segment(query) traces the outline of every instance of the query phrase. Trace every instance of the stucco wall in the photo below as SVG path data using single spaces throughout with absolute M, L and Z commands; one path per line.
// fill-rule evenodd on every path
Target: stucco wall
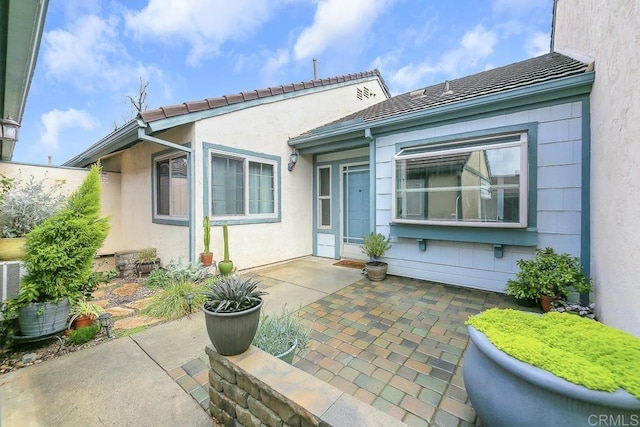
M 51 166 L 34 165 L 8 162 L 0 162 L 0 173 L 12 178 L 18 177 L 24 181 L 31 176 L 38 180 L 46 179 L 52 183 L 61 182 L 61 191 L 67 195 L 80 186 L 87 174 L 87 170 L 82 169 Z M 120 173 L 104 172 L 102 177 L 101 196 L 102 214 L 110 217 L 111 230 L 98 254 L 110 254 L 117 250 L 120 233 Z
M 598 315 L 603 322 L 640 336 L 640 237 L 640 222 L 637 217 L 640 210 L 640 182 L 637 177 L 640 166 L 640 145 L 637 140 L 640 133 L 640 86 L 637 81 L 640 68 L 640 39 L 638 35 L 638 26 L 640 22 L 640 3 L 636 0 L 612 0 L 605 3 L 598 0 L 583 0 L 579 1 L 557 0 L 554 46 L 556 51 L 581 58 L 585 55 L 595 59 L 595 80 L 591 96 L 591 136 L 592 150 L 591 173 L 591 275 L 595 283 L 595 301 L 598 306 Z
M 246 109 L 197 122 L 194 137 L 198 157 L 195 173 L 198 188 L 202 188 L 204 177 L 201 151 L 204 143 L 214 144 L 281 157 L 280 175 L 281 181 L 281 222 L 235 225 L 229 226 L 230 257 L 238 268 L 243 269 L 312 254 L 313 202 L 312 198 L 313 156 L 301 156 L 292 172 L 286 170 L 291 150 L 287 143 L 288 138 L 383 100 L 384 95 L 377 79 L 362 84 L 350 85 Z M 200 226 L 204 209 L 202 197 L 196 197 L 196 204 L 196 252 L 202 251 L 202 230 Z M 222 227 L 213 227 L 211 247 L 215 259 L 222 260 Z M 359 100 L 356 96 L 356 89 L 364 86 L 378 94 L 375 98 Z
M 477 131 L 486 131 L 491 134 L 491 129 L 515 125 L 525 126 L 529 123 L 537 123 L 537 215 L 538 247 L 552 246 L 559 252 L 567 252 L 575 256 L 581 256 L 581 208 L 582 128 L 582 102 L 579 101 L 517 112 L 376 138 L 376 230 L 388 236 L 392 219 L 391 204 L 393 200 L 392 177 L 392 158 L 397 152 L 396 144 L 400 144 Z M 397 238 L 386 257 L 389 264 L 389 273 L 404 276 L 481 289 L 504 292 L 506 281 L 514 276 L 518 270 L 517 259 L 533 257 L 535 247 L 504 246 L 503 258 L 494 257 L 493 245 L 484 243 L 472 243 L 428 240 L 426 252 L 420 251 L 416 239 Z
M 229 229 L 230 257 L 239 269 L 245 269 L 307 255 L 312 252 L 312 157 L 301 156 L 294 170 L 290 172 L 286 169 L 291 151 L 287 143 L 288 138 L 385 99 L 383 90 L 376 78 L 363 83 L 346 85 L 303 95 L 291 94 L 286 98 L 277 102 L 270 102 L 198 121 L 193 124 L 179 126 L 153 136 L 178 144 L 191 144 L 195 157 L 194 168 L 195 184 L 192 191 L 195 214 L 194 231 L 195 258 L 202 250 L 202 221 L 205 214 L 204 174 L 203 145 L 216 144 L 234 149 L 247 150 L 280 158 L 280 173 L 281 222 L 230 225 Z M 121 169 L 121 213 L 123 218 L 118 247 L 118 251 L 155 247 L 163 264 L 176 260 L 189 261 L 189 226 L 160 224 L 152 222 L 152 154 L 167 151 L 167 147 L 147 142 L 142 142 L 110 158 L 110 163 Z M 222 230 L 221 226 L 213 226 L 211 232 L 211 249 L 215 260 L 223 259 Z M 364 86 L 378 94 L 374 97 L 358 100 L 356 90 Z

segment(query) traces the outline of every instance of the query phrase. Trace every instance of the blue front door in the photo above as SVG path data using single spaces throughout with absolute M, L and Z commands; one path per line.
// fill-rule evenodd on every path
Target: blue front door
M 343 256 L 350 257 L 350 252 L 348 246 L 355 245 L 361 245 L 364 237 L 370 233 L 370 204 L 369 181 L 369 164 L 362 165 L 353 165 L 343 166 L 342 170 L 343 174 L 343 209 L 342 228 Z

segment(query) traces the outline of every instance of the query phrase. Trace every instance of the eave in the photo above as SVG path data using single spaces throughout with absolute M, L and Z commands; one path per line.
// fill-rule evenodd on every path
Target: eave
M 363 142 L 368 135 L 377 135 L 408 130 L 414 128 L 423 127 L 450 120 L 463 120 L 467 118 L 489 113 L 573 97 L 590 93 L 595 76 L 595 71 L 585 73 L 492 94 L 409 113 L 372 121 L 354 120 L 335 126 L 321 128 L 316 131 L 289 139 L 289 145 L 296 148 L 301 154 L 306 154 L 336 151 L 336 145 L 347 144 L 354 144 L 358 141 Z

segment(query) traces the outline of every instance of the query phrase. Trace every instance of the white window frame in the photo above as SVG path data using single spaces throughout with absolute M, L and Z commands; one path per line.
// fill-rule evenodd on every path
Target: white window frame
M 392 213 L 392 223 L 450 226 L 499 228 L 526 228 L 528 221 L 528 140 L 526 131 L 517 133 L 497 135 L 458 141 L 408 147 L 401 150 L 392 158 L 392 186 L 393 190 Z M 490 222 L 455 220 L 432 220 L 397 218 L 397 161 L 470 152 L 489 149 L 520 147 L 520 155 L 519 222 Z M 414 154 L 409 153 L 422 149 L 422 152 Z
M 155 219 L 172 220 L 189 220 L 189 193 L 190 189 L 189 166 L 189 154 L 182 152 L 174 152 L 165 155 L 159 156 L 153 159 L 153 171 L 152 175 L 153 183 L 153 211 Z M 170 166 L 172 160 L 180 157 L 186 157 L 187 163 L 186 161 L 187 168 L 186 172 L 187 190 L 186 196 L 187 212 L 185 215 L 178 215 L 173 213 L 174 207 L 172 202 L 171 185 L 169 185 L 169 215 L 158 213 L 158 206 L 159 201 L 158 194 L 158 163 L 168 160 Z M 169 168 L 170 174 L 169 180 L 171 183 L 171 168 Z
M 245 218 L 256 219 L 275 219 L 279 218 L 279 204 L 280 197 L 278 185 L 279 179 L 278 161 L 257 156 L 212 149 L 208 149 L 209 175 L 207 178 L 209 182 L 209 201 L 208 212 L 212 220 L 220 221 L 231 220 L 236 220 Z M 213 171 L 212 160 L 213 156 L 228 158 L 243 162 L 243 185 L 244 211 L 242 214 L 228 215 L 214 215 L 213 210 L 213 184 L 212 175 Z M 250 208 L 250 190 L 249 185 L 250 181 L 249 166 L 250 162 L 272 165 L 274 171 L 273 180 L 274 197 L 273 204 L 273 213 L 257 214 L 249 212 Z
M 323 166 L 318 166 L 317 169 L 317 213 L 317 229 L 331 229 L 333 225 L 332 220 L 332 207 L 333 203 L 332 198 L 332 165 L 327 165 Z M 329 172 L 329 194 L 325 196 L 321 196 L 321 176 L 320 171 L 323 169 L 327 169 Z M 329 200 L 329 225 L 322 225 L 322 200 Z

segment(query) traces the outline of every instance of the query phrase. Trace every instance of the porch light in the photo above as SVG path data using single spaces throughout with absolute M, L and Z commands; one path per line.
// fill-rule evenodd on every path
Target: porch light
M 298 154 L 296 150 L 294 149 L 292 153 L 290 155 L 290 162 L 288 165 L 288 170 L 291 171 L 293 170 L 298 160 Z
M 105 331 L 108 338 L 110 338 L 110 334 L 109 330 L 111 326 L 111 320 L 112 314 L 110 313 L 104 313 L 100 315 L 99 314 L 98 319 L 101 325 Z
M 194 295 L 193 293 L 189 293 L 183 296 L 186 300 L 188 305 L 188 314 L 190 315 L 192 311 L 192 305 L 194 297 Z
M 20 124 L 14 120 L 12 118 L 9 114 L 6 119 L 0 119 L 0 123 L 1 127 L 0 132 L 0 139 L 7 141 L 17 141 L 18 137 L 18 129 L 20 126 Z

